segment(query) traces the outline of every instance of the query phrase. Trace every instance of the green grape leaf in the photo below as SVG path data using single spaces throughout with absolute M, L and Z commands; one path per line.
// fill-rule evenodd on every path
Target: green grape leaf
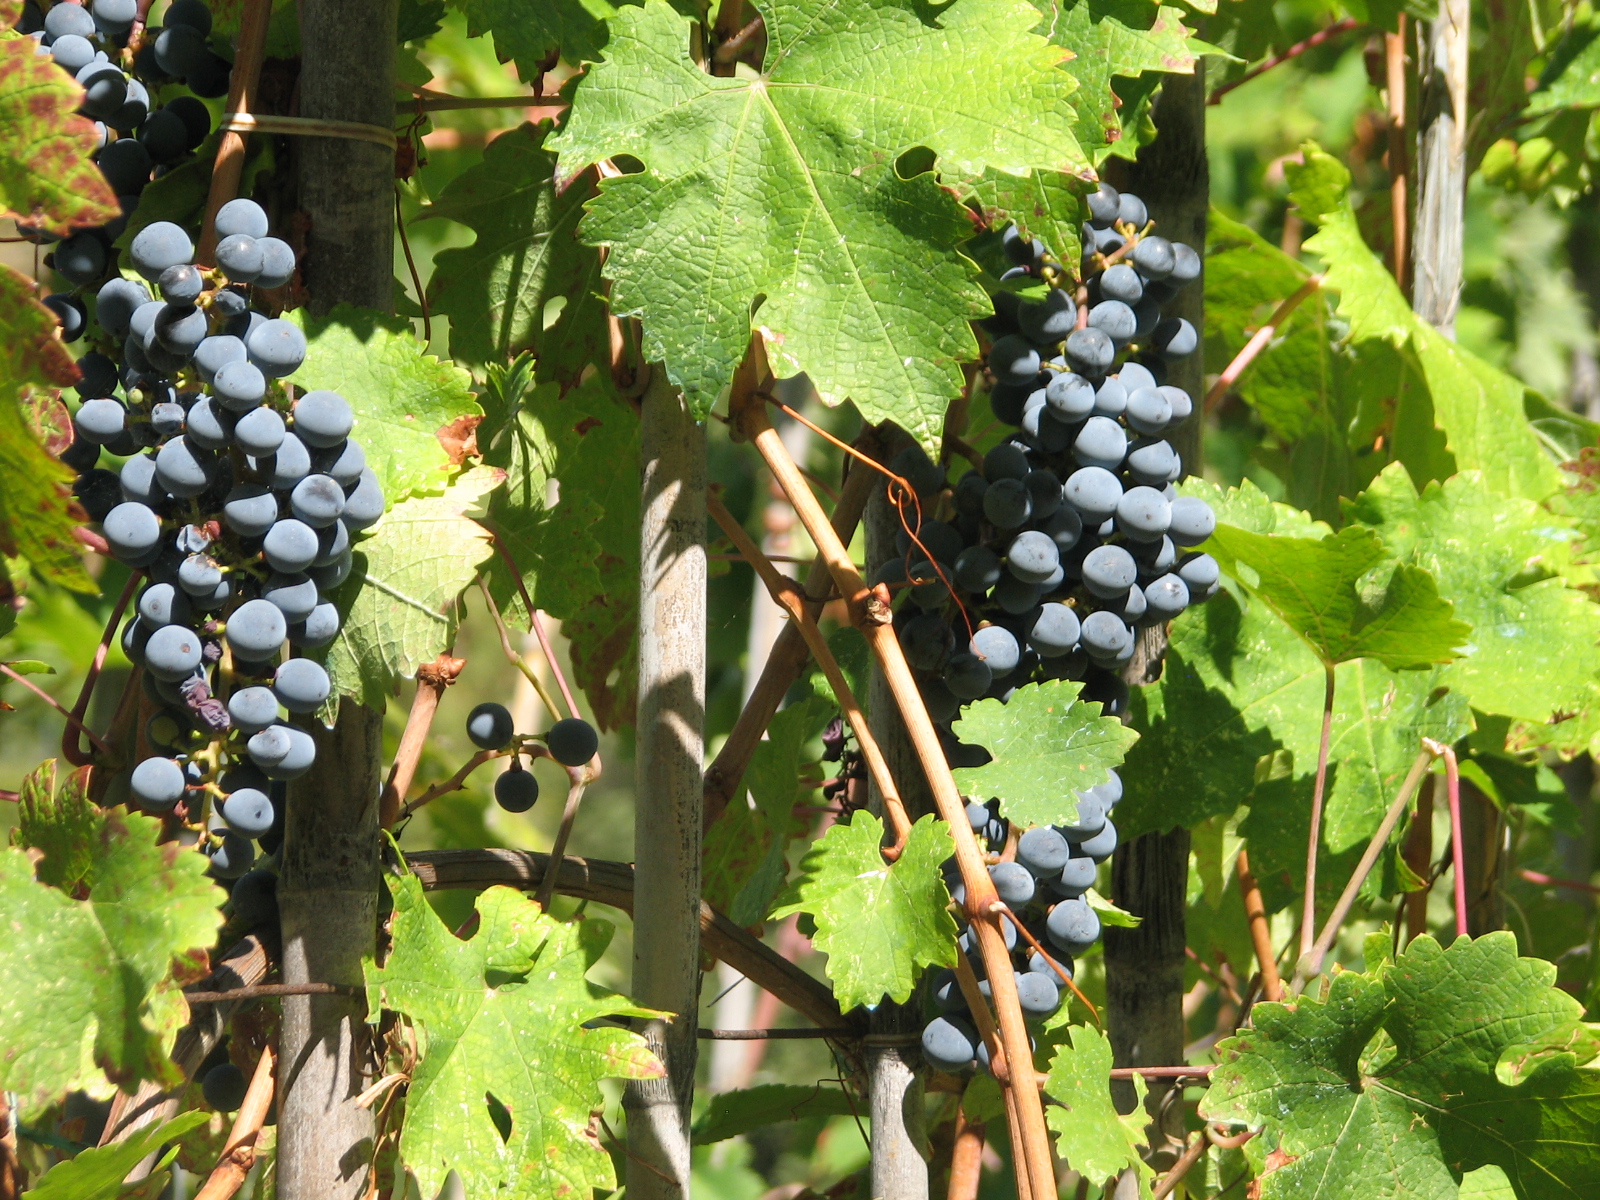
M 1326 286 L 1339 294 L 1338 312 L 1349 324 L 1349 341 L 1359 348 L 1367 342 L 1382 343 L 1401 353 L 1401 368 L 1396 377 L 1391 452 L 1418 479 L 1446 478 L 1457 470 L 1481 470 L 1486 485 L 1499 494 L 1542 500 L 1561 488 L 1560 474 L 1525 415 L 1525 387 L 1445 336 L 1416 315 L 1379 257 L 1364 243 L 1348 194 L 1350 175 L 1344 165 L 1310 142 L 1303 149 L 1305 163 L 1286 167 L 1294 200 L 1305 217 L 1319 224 L 1318 232 L 1304 244 L 1307 250 L 1320 256 L 1326 264 Z
M 0 213 L 55 230 L 104 225 L 121 215 L 115 195 L 90 156 L 98 141 L 93 122 L 75 113 L 84 96 L 83 89 L 28 37 L 0 39 Z
M 97 852 L 97 839 L 103 823 L 100 808 L 88 798 L 88 768 L 75 769 L 58 788 L 56 759 L 49 759 L 24 778 L 20 787 L 15 844 L 34 849 L 43 856 L 34 870 L 39 881 L 73 896 L 81 887 L 92 888 Z
M 1050 1063 L 1044 1090 L 1054 1103 L 1045 1110 L 1048 1127 L 1057 1135 L 1056 1152 L 1093 1186 L 1102 1185 L 1128 1167 L 1145 1179 L 1153 1173 L 1140 1154 L 1147 1137 L 1143 1129 L 1148 1119 L 1142 1103 L 1146 1088 L 1142 1077 L 1134 1077 L 1137 1102 L 1130 1116 L 1119 1115 L 1113 1103 L 1108 1081 L 1113 1059 L 1110 1043 L 1101 1031 L 1086 1025 L 1069 1027 L 1070 1039 L 1059 1042 Z
M 980 700 L 966 707 L 956 731 L 963 740 L 986 746 L 993 760 L 981 767 L 957 769 L 954 776 L 964 795 L 999 799 L 1003 815 L 1021 827 L 1059 824 L 1076 819 L 1077 792 L 1107 781 L 1111 770 L 1121 764 L 1139 735 L 1113 717 L 1103 716 L 1100 703 L 1078 700 L 1083 685 L 1064 680 L 1019 687 L 1007 704 L 996 699 Z
M 1439 596 L 1432 576 L 1423 568 L 1389 563 L 1382 541 L 1368 529 L 1351 527 L 1319 540 L 1263 535 L 1219 524 L 1208 545 L 1226 571 L 1238 578 L 1242 569 L 1255 577 L 1245 584 L 1309 644 L 1324 662 L 1334 664 L 1367 656 L 1397 670 L 1451 661 L 1472 632 L 1470 626 L 1454 618 L 1452 604 Z
M 491 887 L 477 897 L 478 929 L 467 941 L 456 938 L 427 902 L 418 879 L 409 875 L 391 884 L 394 897 L 393 947 L 383 967 L 366 966 L 370 1013 L 393 1009 L 421 1028 L 423 1051 L 410 1083 L 399 1153 L 427 1196 L 436 1194 L 451 1168 L 459 1172 L 466 1194 L 516 1200 L 581 1196 L 617 1186 L 611 1162 L 590 1126 L 604 1105 L 601 1080 L 659 1078 L 664 1070 L 639 1035 L 600 1019 L 657 1015 L 597 986 L 585 978 L 612 938 L 611 924 L 594 918 L 565 924 L 547 917 L 532 900 L 507 887 Z
M 1079 244 L 1083 206 L 1084 183 L 1066 172 L 1035 171 L 1019 176 L 990 169 L 973 184 L 967 196 L 981 207 L 991 228 L 1003 228 L 1008 218 L 1018 223 L 1029 236 L 1041 240 L 1052 253 L 1071 262 L 1074 248 Z
M 713 1144 L 769 1125 L 815 1117 L 852 1115 L 858 1110 L 845 1090 L 832 1087 L 768 1084 L 712 1095 L 707 1110 L 695 1120 L 691 1134 L 692 1145 Z
M 950 899 L 939 865 L 952 853 L 948 829 L 930 815 L 915 822 L 899 860 L 887 865 L 882 858 L 884 823 L 871 813 L 857 812 L 848 824 L 836 824 L 804 855 L 799 875 L 769 915 L 775 920 L 793 913 L 808 912 L 815 920 L 814 946 L 828 956 L 825 968 L 842 1011 L 880 1002 L 885 995 L 899 1004 L 909 999 L 921 971 L 928 966 L 954 966 L 957 927 L 947 908 Z
M 834 706 L 819 696 L 781 710 L 770 722 L 767 738 L 756 745 L 743 781 L 749 800 L 741 793 L 706 834 L 702 889 L 705 900 L 743 928 L 758 924 L 787 879 L 787 845 L 806 831 L 805 822 L 795 817 L 793 809 L 816 784 L 816 764 L 805 756 L 806 745 L 821 732 Z
M 482 516 L 486 492 L 500 485 L 503 475 L 493 468 L 480 467 L 464 473 L 439 496 L 416 497 L 394 505 L 365 538 L 354 543 L 352 575 L 330 595 L 341 616 L 340 632 L 321 654 L 332 684 L 330 703 L 340 696 L 350 696 L 378 710 L 402 680 L 452 645 L 458 620 L 457 599 L 493 552 L 489 532 L 475 519 Z
M 42 793 L 53 783 L 53 763 L 29 778 L 30 813 L 18 837 L 46 855 L 39 879 L 27 854 L 17 846 L 0 851 L 0 927 L 8 931 L 0 950 L 0 1087 L 24 1094 L 29 1105 L 44 1105 L 77 1088 L 106 1096 L 110 1083 L 129 1086 L 147 1078 L 171 1087 L 184 1077 L 167 1055 L 178 1030 L 188 1019 L 180 985 L 204 973 L 207 948 L 217 934 L 223 895 L 205 874 L 205 857 L 172 841 L 157 845 L 161 821 L 119 808 L 89 812 L 77 777 L 49 802 Z M 74 885 L 71 894 L 40 880 L 51 878 Z
M 304 330 L 308 344 L 307 358 L 293 379 L 302 390 L 327 389 L 340 393 L 349 403 L 357 419 L 352 436 L 358 440 L 391 505 L 413 496 L 436 495 L 443 491 L 458 463 L 438 435 L 460 420 L 482 413 L 471 391 L 471 376 L 463 369 L 423 352 L 408 320 L 341 303 L 319 320 L 302 309 L 284 315 Z
M 619 10 L 610 0 L 543 0 L 531 6 L 512 0 L 457 0 L 467 16 L 469 35 L 493 34 L 496 53 L 502 62 L 513 61 L 522 80 L 532 81 L 548 70 L 558 56 L 572 63 L 596 62 L 607 42 L 608 23 Z
M 613 310 L 642 315 L 647 358 L 663 362 L 698 416 L 709 412 L 759 326 L 778 375 L 807 372 L 826 403 L 851 399 L 869 421 L 894 420 L 928 447 L 937 443 L 947 402 L 963 384 L 959 366 L 978 352 L 967 323 L 990 309 L 957 245 L 971 234 L 969 215 L 939 184 L 980 177 L 984 171 L 1083 170 L 1088 166 L 1072 131 L 1071 76 L 1059 68 L 1066 51 L 1029 32 L 1039 15 L 1025 0 L 956 0 L 933 13 L 897 0 L 793 0 L 768 7 L 765 73 L 747 78 L 708 76 L 687 56 L 691 26 L 662 0 L 641 7 L 622 9 L 613 21 L 606 59 L 578 82 L 567 124 L 555 141 L 564 174 L 616 154 L 642 160 L 645 170 L 603 182 L 580 231 L 587 241 L 607 246 Z M 900 178 L 896 157 L 919 145 L 936 155 L 939 171 Z
M 1204 499 L 1215 514 L 1218 525 L 1227 525 L 1256 534 L 1308 538 L 1320 540 L 1334 531 L 1327 523 L 1312 518 L 1310 514 L 1291 505 L 1271 500 L 1248 478 L 1235 487 L 1226 488 L 1199 477 L 1190 476 L 1177 485 L 1180 495 Z
M 1200 1113 L 1209 1120 L 1261 1128 L 1264 1166 L 1259 1182 L 1261 1200 L 1352 1200 L 1374 1196 L 1453 1198 L 1460 1175 L 1491 1165 L 1502 1169 L 1518 1200 L 1565 1200 L 1587 1194 L 1600 1174 L 1600 1143 L 1592 1136 L 1600 1117 L 1600 1072 L 1584 1068 L 1580 1054 L 1546 1052 L 1526 1071 L 1507 1070 L 1528 1045 L 1556 1046 L 1581 1024 L 1581 1005 L 1554 987 L 1555 965 L 1517 956 L 1514 935 L 1501 932 L 1443 947 L 1424 934 L 1394 961 L 1369 974 L 1346 971 L 1334 976 L 1326 1000 L 1302 996 L 1292 1003 L 1257 1005 L 1253 1029 L 1223 1042 Z
M 1116 813 L 1122 836 L 1197 824 L 1211 817 L 1231 814 L 1242 801 L 1252 804 L 1250 832 L 1275 846 L 1299 847 L 1272 860 L 1304 858 L 1310 796 L 1320 740 L 1324 671 L 1314 651 L 1262 602 L 1242 603 L 1226 590 L 1173 621 L 1167 659 L 1160 681 L 1131 695 L 1132 724 L 1140 735 L 1121 773 L 1126 794 Z M 1372 660 L 1355 660 L 1337 666 L 1324 833 L 1325 845 L 1336 853 L 1366 843 L 1416 755 L 1422 736 L 1450 744 L 1472 728 L 1466 698 L 1437 685 L 1444 670 L 1391 672 Z M 1260 773 L 1280 759 L 1285 778 Z
M 631 721 L 634 694 L 639 550 L 638 411 L 614 394 L 604 373 L 565 393 L 555 383 L 533 384 L 531 360 L 524 356 L 507 367 L 491 366 L 482 398 L 487 414 L 476 435 L 486 462 L 507 472 L 507 487 L 492 494 L 486 524 L 496 532 L 506 553 L 496 555 L 488 570 L 491 592 L 508 620 L 528 626 L 524 588 L 536 606 L 565 622 L 576 680 L 588 696 L 595 719 L 606 729 Z
M 425 40 L 439 31 L 447 12 L 446 0 L 399 0 L 396 39 L 398 44 L 403 45 L 408 42 Z
M 81 1151 L 75 1157 L 56 1163 L 23 1195 L 23 1200 L 114 1200 L 123 1195 L 123 1179 L 145 1158 L 208 1120 L 210 1115 L 206 1110 L 192 1110 L 167 1121 L 143 1127 L 122 1141 Z M 159 1171 L 171 1157 L 169 1153 L 158 1164 Z
M 1198 57 L 1188 42 L 1192 31 L 1184 26 L 1182 9 L 1143 0 L 1032 0 L 1045 19 L 1039 29 L 1054 44 L 1069 48 L 1075 55 L 1066 68 L 1079 83 L 1070 100 L 1076 115 L 1075 132 L 1082 146 L 1106 148 L 1095 157 L 1118 150 L 1127 133 L 1126 101 L 1133 98 L 1126 84 L 1147 72 L 1191 74 Z M 1076 232 L 1058 253 L 1070 254 L 1077 240 Z
M 1539 725 L 1600 706 L 1600 606 L 1558 576 L 1546 577 L 1551 560 L 1559 561 L 1570 540 L 1546 510 L 1525 499 L 1494 494 L 1478 472 L 1464 472 L 1440 484 L 1430 482 L 1420 494 L 1399 464 L 1390 467 L 1348 507 L 1351 518 L 1377 533 L 1393 560 L 1427 570 L 1473 632 L 1464 654 L 1441 674 L 1447 684 L 1465 694 L 1474 708 Z
M 0 554 L 24 557 L 41 576 L 77 592 L 97 593 L 98 587 L 85 571 L 73 530 L 84 518 L 68 491 L 76 475 L 49 453 L 27 417 L 27 409 L 43 395 L 38 385 L 66 387 L 81 377 L 69 349 L 59 340 L 56 317 L 35 299 L 30 281 L 10 268 L 0 264 L 0 326 L 7 334 L 0 346 Z
M 427 289 L 431 310 L 450 319 L 450 350 L 456 359 L 472 363 L 508 362 L 526 350 L 538 357 L 539 379 L 574 383 L 589 364 L 609 362 L 609 327 L 603 298 L 599 252 L 577 240 L 575 231 L 594 180 L 582 176 L 558 194 L 553 183 L 556 156 L 543 147 L 552 125 L 544 122 L 513 128 L 487 145 L 482 161 L 456 176 L 416 220 L 447 218 L 471 228 L 478 236 L 472 245 L 439 251 Z
M 1574 20 L 1551 50 L 1535 90 L 1527 96 L 1528 115 L 1546 115 L 1567 108 L 1592 108 L 1600 106 L 1600 18 L 1591 14 L 1587 19 Z

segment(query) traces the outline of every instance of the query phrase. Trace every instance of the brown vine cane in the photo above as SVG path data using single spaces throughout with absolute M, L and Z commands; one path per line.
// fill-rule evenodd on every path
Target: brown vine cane
M 1024 1167 L 1033 1195 L 1042 1200 L 1054 1193 L 1054 1177 L 1050 1147 L 1026 1030 L 995 904 L 999 900 L 981 855 L 937 735 L 894 632 L 891 613 L 883 597 L 867 586 L 766 414 L 764 397 L 753 392 L 730 397 L 730 415 L 738 432 L 753 443 L 795 509 L 814 544 L 824 555 L 854 624 L 865 637 L 893 693 L 939 809 L 948 826 L 966 892 L 966 905 L 972 928 L 977 935 L 989 978 L 1013 1086 L 1006 1090 L 1015 1098 Z

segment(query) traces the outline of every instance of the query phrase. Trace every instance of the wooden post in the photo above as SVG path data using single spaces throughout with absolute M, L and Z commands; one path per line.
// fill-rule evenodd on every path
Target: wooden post
M 689 1194 L 689 1129 L 697 1051 L 696 1035 L 700 978 L 700 897 L 706 630 L 706 436 L 658 365 L 642 402 L 641 451 L 641 557 L 636 775 L 634 939 L 632 997 L 640 1005 L 677 1014 L 673 1021 L 641 1021 L 639 1028 L 668 1071 L 663 1079 L 630 1081 L 623 1098 L 628 1116 L 627 1193 L 635 1200 L 680 1200 Z
M 1189 833 L 1182 829 L 1133 838 L 1119 847 L 1113 859 L 1112 900 L 1144 919 L 1139 929 L 1106 928 L 1104 936 L 1107 983 L 1107 1024 L 1116 1066 L 1182 1065 L 1185 1034 L 1182 1006 L 1186 937 L 1185 926 Z M 1129 188 L 1144 201 L 1160 235 L 1191 245 L 1204 258 L 1209 189 L 1205 144 L 1206 85 L 1203 62 L 1196 62 L 1193 75 L 1166 75 L 1153 116 L 1159 133 L 1131 165 L 1119 163 L 1112 183 Z M 1199 473 L 1201 401 L 1205 393 L 1203 356 L 1196 354 L 1172 367 L 1167 382 L 1185 389 L 1195 401 L 1195 416 L 1168 437 L 1182 456 L 1186 473 Z M 1158 679 L 1166 645 L 1164 630 L 1145 630 L 1124 678 L 1132 687 Z M 1169 1167 L 1183 1147 L 1183 1106 L 1170 1104 L 1161 1129 L 1151 1142 L 1151 1159 L 1158 1168 Z M 1188 319 L 1198 331 L 1205 329 L 1203 278 L 1184 288 L 1162 313 Z M 1152 1080 L 1146 1110 L 1155 1115 L 1170 1085 Z M 1131 1085 L 1118 1084 L 1119 1103 L 1132 1106 Z
M 1462 283 L 1466 157 L 1468 62 L 1471 0 L 1440 0 L 1435 21 L 1419 28 L 1422 42 L 1420 59 L 1421 87 L 1417 155 L 1417 207 L 1413 246 L 1413 307 L 1422 318 L 1452 338 Z
M 313 770 L 290 787 L 278 898 L 283 939 L 283 981 L 361 984 L 364 959 L 374 954 L 380 881 L 379 790 L 381 785 L 382 715 L 346 700 L 331 731 L 314 726 L 318 755 Z M 373 1112 L 354 1103 L 369 1081 L 369 1038 L 361 996 L 285 996 L 279 1055 L 280 1139 L 277 1164 L 279 1194 L 301 1200 L 357 1200 L 365 1195 L 374 1125 Z M 345 139 L 295 138 L 300 205 L 310 222 L 302 271 L 312 310 L 322 313 L 342 302 L 388 311 L 393 299 L 393 152 L 377 145 Z M 393 127 L 396 0 L 303 0 L 299 7 L 302 49 L 299 89 L 301 116 Z

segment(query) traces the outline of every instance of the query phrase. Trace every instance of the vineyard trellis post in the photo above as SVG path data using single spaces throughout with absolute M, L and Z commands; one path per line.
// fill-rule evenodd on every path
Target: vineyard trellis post
M 375 944 L 380 843 L 378 811 L 382 747 L 382 714 L 346 699 L 332 731 L 314 730 L 319 749 L 313 770 L 290 788 L 279 896 L 284 948 L 283 977 L 286 983 L 329 982 L 359 985 Z M 356 1104 L 371 1068 L 364 1002 L 360 996 L 292 996 L 284 998 L 279 1057 L 279 1193 L 300 1200 L 353 1200 L 367 1193 L 368 1173 L 356 1149 L 371 1142 L 374 1130 L 373 1111 Z M 303 276 L 311 309 L 319 314 L 343 302 L 386 311 L 392 307 L 394 155 L 383 146 L 340 138 L 295 138 L 299 203 L 309 222 Z M 395 54 L 395 0 L 304 0 L 299 9 L 302 47 L 299 99 L 301 116 L 392 127 Z

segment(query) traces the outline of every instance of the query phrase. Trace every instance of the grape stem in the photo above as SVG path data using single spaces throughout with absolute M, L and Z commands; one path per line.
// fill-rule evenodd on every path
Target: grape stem
M 1543 873 L 1527 869 L 1521 869 L 1517 872 L 1522 878 L 1539 886 L 1564 888 L 1581 891 L 1593 895 L 1600 895 L 1600 887 L 1589 883 L 1549 876 Z
M 1203 403 L 1203 411 L 1208 414 L 1213 411 L 1251 363 L 1269 343 L 1289 315 L 1306 299 L 1321 288 L 1325 276 L 1319 273 L 1309 276 L 1299 289 L 1279 304 L 1266 323 L 1258 329 L 1238 352 L 1209 389 Z
M 1211 93 L 1207 100 L 1207 106 L 1219 104 L 1225 95 L 1273 68 L 1300 56 L 1335 37 L 1360 27 L 1361 23 L 1354 18 L 1348 17 L 1334 22 L 1278 54 L 1268 58 L 1236 79 L 1221 85 Z
M 70 712 L 57 700 L 41 689 L 25 676 L 20 674 L 4 663 L 0 663 L 0 673 L 21 684 L 66 719 L 72 727 L 88 737 L 97 751 L 103 755 L 109 755 L 112 751 L 105 742 Z
M 88 733 L 93 743 L 105 753 L 110 753 L 88 730 L 83 722 L 117 627 L 143 575 L 137 571 L 131 574 L 110 615 L 79 693 L 78 698 L 68 718 L 61 745 L 63 756 L 75 766 L 87 765 L 92 758 L 81 749 L 80 732 Z
M 566 704 L 567 716 L 580 717 L 579 711 L 558 660 L 544 628 L 540 612 L 532 601 L 523 581 L 523 575 L 498 530 L 484 522 L 491 533 L 496 550 L 505 562 L 515 582 L 529 617 L 529 626 L 538 641 Z M 541 698 L 554 719 L 560 719 L 561 715 L 558 709 L 549 702 L 545 694 L 541 691 Z M 480 584 L 487 600 L 489 593 L 480 576 Z M 510 645 L 507 639 L 503 644 Z
M 1009 907 L 998 901 L 996 906 L 1010 921 L 1019 934 L 1045 961 L 1062 981 L 1089 1010 L 1097 1026 L 1103 1026 L 1098 1009 L 1076 984 L 1071 976 L 1057 962 Z
M 542 909 L 548 910 L 554 894 L 567 843 L 588 784 L 599 778 L 601 767 L 599 756 L 597 755 L 584 767 L 566 768 L 570 784 L 560 826 L 550 852 L 550 865 L 540 886 L 536 899 Z
M 897 860 L 909 836 L 912 824 L 881 748 L 836 659 L 805 604 L 797 584 L 781 574 L 715 494 L 707 494 L 707 510 L 763 581 L 773 601 L 786 611 L 799 628 L 809 650 L 819 664 L 857 740 L 867 767 L 880 793 L 895 836 L 894 845 L 884 848 L 884 857 L 890 862 Z
M 1315 938 L 1315 888 L 1321 824 L 1330 746 L 1336 675 L 1334 663 L 1324 662 L 1325 678 L 1325 694 L 1318 757 L 1313 790 L 1300 938 L 1300 954 L 1303 958 L 1311 951 Z
M 467 778 L 480 766 L 493 759 L 506 756 L 509 752 L 505 750 L 480 750 L 449 778 L 431 786 L 419 796 L 404 805 L 399 811 L 395 820 L 395 825 L 410 817 L 419 809 L 441 796 L 462 788 Z M 521 751 L 533 757 L 539 757 L 545 753 L 542 747 L 529 745 Z
M 1236 868 L 1254 950 L 1260 967 L 1261 994 L 1267 1001 L 1278 1001 L 1282 997 L 1283 985 L 1271 939 L 1270 926 L 1259 884 L 1250 867 L 1247 851 L 1241 847 Z
M 253 108 L 259 83 L 273 0 L 244 0 L 244 7 L 224 115 L 249 114 Z M 224 130 L 220 138 L 213 167 L 201 237 L 195 259 L 197 263 L 212 264 L 216 247 L 215 219 L 220 207 L 237 196 L 245 157 L 245 134 L 232 130 Z
M 1361 887 L 1370 873 L 1390 835 L 1433 760 L 1447 749 L 1429 739 L 1423 739 L 1424 745 L 1416 757 L 1395 799 L 1391 804 L 1310 951 L 1301 958 L 1290 990 L 1298 994 L 1309 980 L 1320 973 L 1323 961 L 1353 905 Z
M 934 726 L 892 626 L 892 614 L 882 594 L 868 587 L 767 416 L 763 402 L 771 397 L 755 393 L 730 396 L 730 413 L 739 432 L 753 444 L 793 506 L 812 541 L 825 558 L 853 622 L 866 639 L 894 697 L 940 813 L 949 828 L 966 893 L 967 908 L 991 984 L 1013 1086 L 1002 1087 L 1014 1108 L 1011 1128 L 1017 1131 L 1019 1180 L 1027 1179 L 1026 1199 L 1051 1197 L 1055 1188 L 1051 1149 L 1025 1026 L 998 915 L 989 909 L 998 899 Z M 765 349 L 759 336 L 752 340 L 752 356 L 760 357 Z
M 553 721 L 560 719 L 560 711 L 547 689 L 543 681 L 511 645 L 509 631 L 498 608 L 489 591 L 486 580 L 480 576 L 478 582 L 486 604 L 495 624 L 503 652 L 508 661 L 519 670 L 531 685 Z
M 239 1190 L 256 1161 L 256 1144 L 271 1107 L 275 1083 L 273 1069 L 275 1056 L 271 1045 L 263 1046 L 243 1102 L 239 1109 L 221 1156 L 194 1200 L 230 1200 Z
M 397 820 L 403 796 L 409 791 L 437 710 L 438 703 L 446 688 L 453 684 L 466 665 L 466 660 L 453 657 L 446 651 L 418 670 L 416 692 L 380 801 L 380 827 L 389 829 Z
M 1454 883 L 1454 904 L 1458 938 L 1469 935 L 1464 845 L 1460 801 L 1460 787 L 1459 766 L 1453 747 L 1426 739 L 1425 742 L 1435 754 L 1445 759 L 1446 786 L 1451 824 L 1451 836 Z

